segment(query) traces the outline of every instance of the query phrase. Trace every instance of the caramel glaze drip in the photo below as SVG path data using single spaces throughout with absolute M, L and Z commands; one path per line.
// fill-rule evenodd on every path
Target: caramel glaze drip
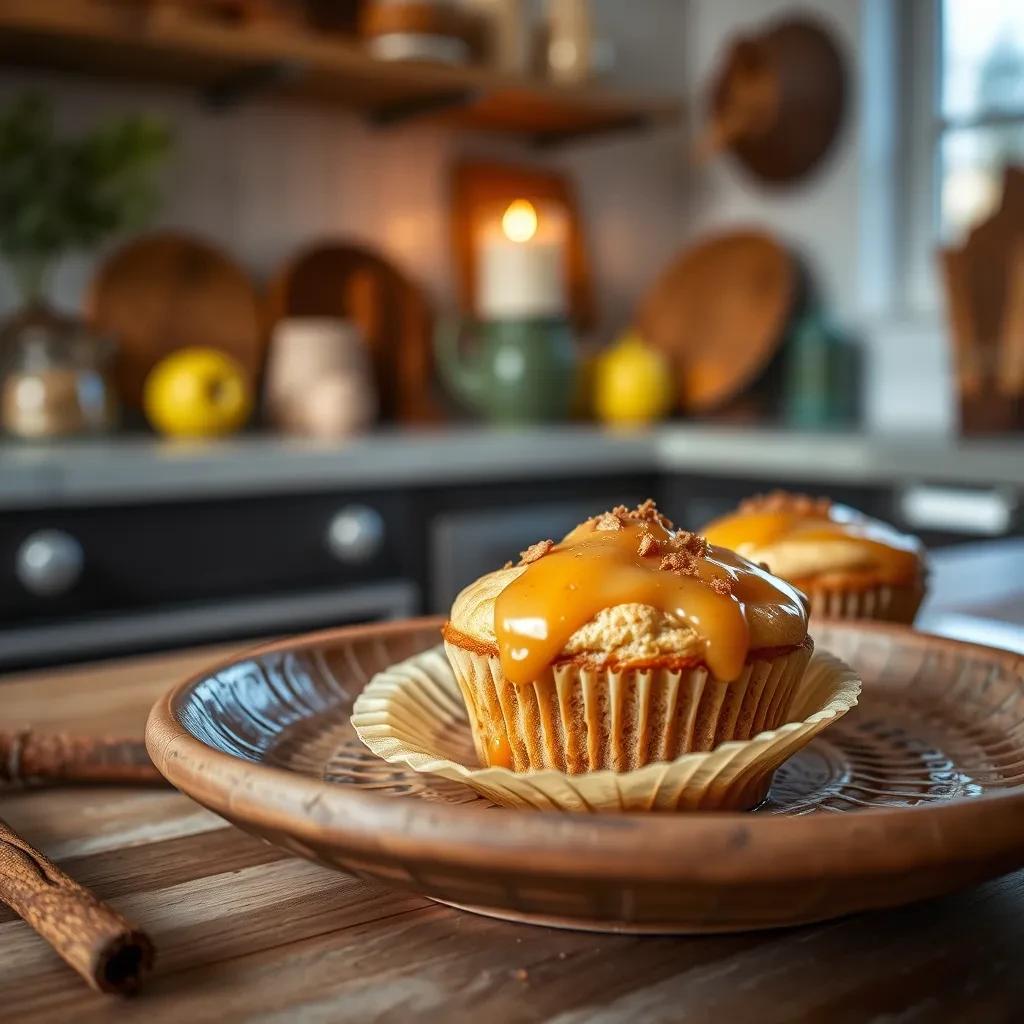
M 618 529 L 599 529 L 600 518 L 583 523 L 531 565 L 499 595 L 495 604 L 495 629 L 504 676 L 521 686 L 535 681 L 558 656 L 574 632 L 606 608 L 631 602 L 652 606 L 691 626 L 705 644 L 703 660 L 712 675 L 724 682 L 734 679 L 742 672 L 750 646 L 749 610 L 760 605 L 764 615 L 799 620 L 805 633 L 807 614 L 799 591 L 728 550 L 705 545 L 701 538 L 671 530 L 659 521 L 623 521 Z M 661 567 L 665 556 L 681 538 L 691 538 L 683 572 Z M 639 554 L 645 534 L 656 543 L 644 542 L 647 554 Z
M 879 583 L 899 584 L 915 579 L 921 572 L 922 547 L 918 539 L 902 534 L 881 522 L 866 517 L 843 505 L 832 505 L 822 501 L 806 511 L 798 508 L 743 509 L 708 525 L 706 535 L 714 544 L 734 548 L 746 545 L 751 549 L 764 548 L 780 542 L 815 543 L 841 541 L 857 543 L 864 549 L 866 574 Z

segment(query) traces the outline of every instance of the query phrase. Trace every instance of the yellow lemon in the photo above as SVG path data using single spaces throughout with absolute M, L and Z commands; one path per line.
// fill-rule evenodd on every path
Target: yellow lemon
M 253 405 L 252 389 L 245 371 L 232 356 L 212 348 L 191 347 L 179 350 L 166 357 L 152 369 L 145 381 L 143 397 L 144 412 L 154 429 L 171 436 L 200 438 L 224 435 L 240 429 L 248 419 Z
M 674 384 L 670 366 L 664 357 L 652 348 L 634 331 L 625 334 L 599 358 L 595 371 L 594 386 L 594 407 L 599 418 L 606 423 L 616 425 L 643 425 L 661 418 L 669 412 L 674 403 Z

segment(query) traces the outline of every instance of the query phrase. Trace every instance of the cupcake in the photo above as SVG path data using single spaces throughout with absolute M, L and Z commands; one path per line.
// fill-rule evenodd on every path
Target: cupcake
M 843 619 L 871 619 L 911 624 L 925 594 L 926 565 L 922 543 L 882 522 L 824 498 L 778 492 L 745 500 L 735 512 L 706 525 L 704 533 L 711 544 L 727 546 L 789 581 L 807 595 L 813 616 Z
M 443 632 L 445 649 L 468 711 L 479 762 L 520 772 L 548 768 L 571 774 L 607 769 L 623 773 L 653 762 L 671 761 L 688 752 L 711 750 L 728 740 L 744 740 L 788 722 L 794 695 L 813 651 L 804 599 L 797 589 L 734 552 L 708 543 L 702 536 L 676 529 L 649 501 L 630 511 L 622 506 L 583 522 L 558 543 L 547 539 L 528 548 L 518 562 L 477 579 L 456 598 Z

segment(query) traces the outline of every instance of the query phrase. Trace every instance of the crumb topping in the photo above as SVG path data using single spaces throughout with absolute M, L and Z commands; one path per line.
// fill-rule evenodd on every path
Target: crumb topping
M 621 504 L 597 516 L 593 517 L 588 521 L 595 524 L 595 530 L 617 530 L 630 523 L 655 523 L 670 531 L 675 529 L 674 524 L 665 516 L 659 512 L 653 499 L 648 498 L 633 509 Z
M 703 536 L 694 532 L 682 530 L 676 533 L 669 542 L 672 549 L 695 558 L 707 557 L 710 545 Z
M 660 570 L 686 576 L 698 576 L 697 560 L 692 556 L 686 553 L 673 551 L 663 557 L 659 565 Z
M 628 524 L 656 524 L 672 535 L 666 540 L 661 540 L 645 529 L 639 538 L 637 552 L 642 557 L 661 557 L 658 569 L 683 575 L 698 576 L 697 560 L 708 556 L 710 547 L 706 539 L 697 533 L 686 530 L 676 531 L 672 521 L 660 513 L 654 500 L 649 498 L 631 509 L 621 504 L 588 520 L 596 532 L 613 532 L 622 530 Z M 537 542 L 521 552 L 519 566 L 525 566 L 537 561 L 549 553 L 556 543 L 548 539 Z M 510 561 L 503 568 L 513 568 Z
M 649 533 L 644 533 L 641 537 L 638 546 L 638 553 L 641 557 L 645 557 L 649 555 L 655 556 L 659 554 L 661 550 L 661 545 L 659 541 Z
M 827 516 L 832 506 L 831 500 L 825 497 L 818 497 L 802 494 L 777 490 L 766 494 L 755 495 L 741 502 L 738 506 L 738 511 L 743 514 L 774 513 L 789 513 L 810 517 Z
M 546 539 L 535 543 L 520 553 L 520 565 L 528 565 L 538 560 L 546 555 L 554 546 L 554 541 L 550 539 Z
M 716 593 L 722 596 L 732 596 L 735 592 L 735 588 L 734 581 L 728 578 L 722 577 L 715 577 L 710 582 L 711 589 Z
M 597 517 L 595 525 L 595 530 L 600 531 L 617 531 L 622 529 L 623 525 L 621 517 L 616 510 L 603 513 Z
M 641 522 L 656 523 L 667 530 L 674 530 L 675 526 L 669 518 L 660 513 L 653 499 L 648 498 L 627 514 L 632 518 Z

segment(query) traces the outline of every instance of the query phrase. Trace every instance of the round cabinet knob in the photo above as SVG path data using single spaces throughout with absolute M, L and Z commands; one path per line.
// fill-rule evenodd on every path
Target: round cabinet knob
M 332 555 L 341 562 L 352 564 L 364 563 L 378 553 L 384 543 L 385 525 L 382 516 L 372 507 L 354 504 L 343 507 L 331 520 L 327 534 L 327 546 Z
M 26 590 L 39 597 L 56 596 L 67 592 L 73 588 L 81 576 L 84 564 L 84 553 L 81 545 L 72 535 L 60 530 L 44 530 L 31 534 L 18 548 L 15 558 L 15 569 L 17 577 Z

